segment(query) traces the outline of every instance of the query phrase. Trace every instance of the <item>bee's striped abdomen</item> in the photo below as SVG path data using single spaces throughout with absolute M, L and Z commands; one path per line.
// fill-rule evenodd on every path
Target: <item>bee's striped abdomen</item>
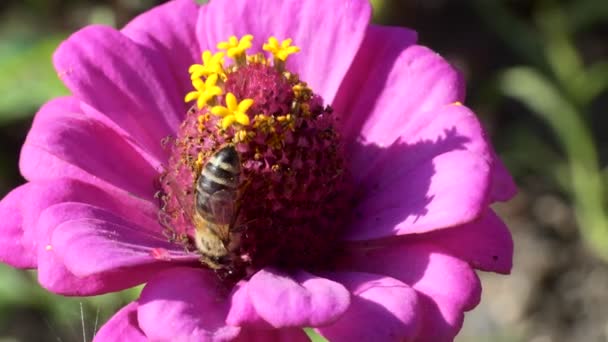
M 241 169 L 239 156 L 234 147 L 229 145 L 222 148 L 212 155 L 208 161 L 203 167 L 196 183 L 196 208 L 203 217 L 211 218 L 210 208 L 208 206 L 208 200 L 210 196 L 219 191 L 224 190 L 231 193 L 236 198 L 237 189 L 239 185 Z

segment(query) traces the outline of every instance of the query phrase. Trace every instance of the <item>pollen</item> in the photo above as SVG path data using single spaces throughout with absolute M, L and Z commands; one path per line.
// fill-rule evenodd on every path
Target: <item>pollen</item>
M 196 160 L 195 165 L 196 170 L 198 170 L 202 169 L 202 167 L 205 161 L 205 155 L 201 152 L 199 152 Z
M 291 131 L 295 131 L 295 125 L 296 121 L 294 116 L 290 114 L 286 114 L 288 115 L 282 115 L 277 117 L 277 121 L 281 123 L 283 126 Z
M 244 129 L 241 129 L 236 132 L 233 139 L 233 142 L 238 144 L 239 143 L 246 143 L 250 141 L 255 137 L 255 133 Z
M 197 120 L 199 125 L 198 126 L 200 132 L 204 131 L 206 124 L 211 118 L 209 113 L 205 113 L 198 116 Z
M 176 135 L 164 144 L 170 153 L 169 161 L 159 181 L 161 187 L 159 220 L 164 227 L 170 241 L 183 244 L 185 249 L 197 253 L 194 241 L 196 225 L 197 182 L 205 165 L 216 152 L 231 144 L 239 156 L 241 173 L 239 177 L 238 194 L 232 206 L 238 208 L 238 213 L 229 218 L 238 241 L 229 241 L 231 257 L 223 259 L 211 259 L 199 250 L 203 267 L 212 267 L 222 279 L 230 278 L 232 283 L 246 277 L 256 270 L 269 266 L 284 267 L 305 267 L 326 266 L 335 247 L 338 232 L 345 225 L 353 191 L 337 126 L 337 116 L 299 75 L 285 67 L 289 56 L 301 51 L 290 38 L 280 41 L 274 36 L 254 47 L 260 52 L 248 55 L 247 51 L 255 45 L 252 35 L 246 35 L 239 39 L 235 35 L 217 45 L 220 52 L 206 51 L 202 53 L 202 64 L 195 64 L 188 69 L 195 89 L 186 95 L 185 101 L 197 101 L 187 113 Z M 224 63 L 224 57 L 230 58 L 232 62 Z
M 261 132 L 265 134 L 268 134 L 276 131 L 274 127 L 274 121 L 275 121 L 274 117 L 265 115 L 263 114 L 259 114 L 254 117 L 254 122 L 253 127 L 257 129 Z

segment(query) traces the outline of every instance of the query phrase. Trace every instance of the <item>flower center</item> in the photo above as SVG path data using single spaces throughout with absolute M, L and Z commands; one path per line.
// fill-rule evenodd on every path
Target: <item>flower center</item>
M 272 62 L 262 53 L 247 56 L 246 51 L 252 46 L 253 36 L 247 35 L 240 39 L 233 37 L 217 46 L 226 53 L 205 51 L 202 56 L 203 63 L 189 68 L 195 90 L 186 95 L 186 101 L 196 101 L 180 127 L 176 138 L 166 141 L 171 153 L 168 165 L 160 180 L 162 205 L 159 216 L 169 239 L 183 244 L 187 249 L 200 252 L 202 264 L 216 270 L 224 279 L 239 280 L 268 265 L 283 267 L 319 267 L 327 264 L 348 210 L 351 188 L 332 109 L 296 75 L 286 70 L 286 58 L 300 50 L 288 40 L 280 42 L 272 36 L 262 48 L 272 55 Z M 225 55 L 235 62 L 231 65 L 225 65 Z

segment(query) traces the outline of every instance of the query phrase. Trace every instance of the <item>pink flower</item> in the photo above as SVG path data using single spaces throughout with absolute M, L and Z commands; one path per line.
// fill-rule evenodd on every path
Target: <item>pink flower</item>
M 451 341 L 462 326 L 464 313 L 479 304 L 481 286 L 475 270 L 509 273 L 513 248 L 510 233 L 489 205 L 512 198 L 516 190 L 510 176 L 493 151 L 477 118 L 464 104 L 464 83 L 459 73 L 434 52 L 416 44 L 416 33 L 407 29 L 369 25 L 370 5 L 364 0 L 291 1 L 215 0 L 200 8 L 191 0 L 175 0 L 144 13 L 120 31 L 100 26 L 85 27 L 60 45 L 53 58 L 58 74 L 74 95 L 52 100 L 40 109 L 22 150 L 20 168 L 28 182 L 7 195 L 0 204 L 2 226 L 0 260 L 16 267 L 37 269 L 39 283 L 52 292 L 68 295 L 96 295 L 146 283 L 139 299 L 123 308 L 98 332 L 97 341 L 179 340 L 306 341 L 302 327 L 311 327 L 332 341 L 374 340 Z M 215 152 L 224 137 L 244 139 L 237 146 L 254 146 L 232 126 L 248 133 L 272 110 L 289 122 L 282 104 L 294 101 L 291 82 L 285 87 L 268 66 L 228 71 L 204 85 L 201 81 L 189 100 L 203 98 L 200 108 L 189 112 L 183 97 L 193 89 L 187 69 L 200 61 L 201 53 L 234 35 L 241 37 L 249 34 L 258 39 L 291 38 L 297 47 L 275 55 L 276 69 L 296 72 L 317 96 L 298 102 L 323 120 L 296 119 L 296 128 L 286 125 L 279 141 L 270 141 L 258 167 L 252 157 L 242 168 L 253 175 L 253 188 L 259 179 L 272 179 L 271 157 L 283 154 L 288 169 L 305 169 L 321 178 L 306 178 L 293 186 L 308 186 L 292 195 L 259 191 L 243 202 L 244 211 L 289 203 L 252 224 L 245 233 L 241 256 L 222 272 L 211 271 L 192 248 L 193 226 L 180 200 L 193 201 L 193 175 L 178 165 L 195 166 L 193 150 L 180 147 L 197 134 L 196 119 L 206 113 L 207 100 L 223 108 L 211 110 L 226 129 L 201 133 L 203 152 Z M 276 52 L 282 41 L 270 41 L 263 51 L 261 42 L 253 39 L 251 51 Z M 298 130 L 304 125 L 318 134 L 324 128 L 333 133 L 317 141 Z M 318 201 L 310 216 L 294 202 L 299 194 L 307 204 Z M 273 96 L 257 94 L 244 104 L 244 96 L 273 88 Z M 271 189 L 283 189 L 296 178 L 271 184 Z M 168 149 L 160 145 L 168 135 L 176 138 Z M 256 85 L 255 89 L 240 86 L 236 79 Z M 323 142 L 339 147 L 333 155 Z M 226 91 L 239 101 L 230 106 Z M 276 226 L 277 220 L 297 227 Z M 155 195 L 160 189 L 163 209 Z M 248 63 L 237 55 L 234 63 Z M 282 211 L 298 219 L 289 221 Z M 335 173 L 343 164 L 345 172 Z

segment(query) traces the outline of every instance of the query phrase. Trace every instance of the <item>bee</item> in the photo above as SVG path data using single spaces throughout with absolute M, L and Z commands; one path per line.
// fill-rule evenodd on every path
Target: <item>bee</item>
M 240 198 L 241 168 L 240 156 L 233 145 L 228 145 L 221 148 L 212 155 L 202 168 L 195 184 L 195 210 L 194 214 L 195 238 L 195 244 L 202 256 L 202 261 L 211 268 L 216 270 L 229 268 L 235 259 L 235 254 L 240 246 L 241 232 L 236 228 L 240 206 L 238 202 Z

